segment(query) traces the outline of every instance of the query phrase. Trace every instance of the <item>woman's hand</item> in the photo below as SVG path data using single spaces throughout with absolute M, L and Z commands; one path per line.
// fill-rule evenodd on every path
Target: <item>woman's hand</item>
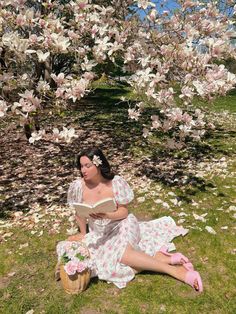
M 89 216 L 94 219 L 107 219 L 108 217 L 106 216 L 109 216 L 105 213 L 92 213 L 94 214 L 90 214 Z
M 113 212 L 101 213 L 96 213 L 90 214 L 90 218 L 91 217 L 94 219 L 103 219 L 116 220 L 120 220 L 126 218 L 128 215 L 128 208 L 122 205 L 120 206 L 118 206 L 117 210 Z
M 85 235 L 81 233 L 73 235 L 72 235 L 67 238 L 67 241 L 81 241 L 84 237 Z

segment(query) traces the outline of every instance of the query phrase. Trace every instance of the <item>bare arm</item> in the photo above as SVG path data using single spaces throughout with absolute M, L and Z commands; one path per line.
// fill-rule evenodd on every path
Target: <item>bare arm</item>
M 80 233 L 70 236 L 69 236 L 67 240 L 70 241 L 75 241 L 82 240 L 84 237 L 86 233 L 86 218 L 80 217 L 81 216 L 76 216 L 76 220 L 78 223 L 80 231 Z
M 85 235 L 86 233 L 86 218 L 82 217 L 76 215 L 76 220 L 79 226 L 80 232 L 81 234 Z

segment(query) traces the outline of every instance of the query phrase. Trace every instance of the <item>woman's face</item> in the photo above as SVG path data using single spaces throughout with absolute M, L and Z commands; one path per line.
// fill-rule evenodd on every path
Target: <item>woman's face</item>
M 86 180 L 90 180 L 94 177 L 99 174 L 99 170 L 87 156 L 82 156 L 80 159 L 80 161 L 81 171 L 84 179 Z

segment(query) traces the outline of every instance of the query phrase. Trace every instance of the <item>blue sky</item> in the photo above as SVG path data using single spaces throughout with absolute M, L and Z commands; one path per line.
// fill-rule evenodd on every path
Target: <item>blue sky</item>
M 176 2 L 177 1 L 171 0 L 162 1 L 157 1 L 153 0 L 155 1 L 149 1 L 156 4 L 157 11 L 161 13 L 165 10 L 169 10 L 171 11 L 180 7 Z M 143 10 L 140 10 L 140 16 L 143 17 L 145 16 L 145 14 Z M 146 11 L 151 9 L 150 5 Z

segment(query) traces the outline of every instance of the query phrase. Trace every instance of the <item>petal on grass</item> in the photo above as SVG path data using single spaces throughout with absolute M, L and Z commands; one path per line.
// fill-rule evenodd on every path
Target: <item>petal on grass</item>
M 228 228 L 228 226 L 222 226 L 221 229 L 223 230 L 227 230 Z
M 216 233 L 216 231 L 210 226 L 206 226 L 205 229 L 210 233 L 215 235 Z
M 161 199 L 157 199 L 153 201 L 157 204 L 162 204 L 163 202 Z
M 29 246 L 29 244 L 27 243 L 23 244 L 22 243 L 19 247 L 19 249 L 25 248 Z
M 207 214 L 198 215 L 194 213 L 193 214 L 193 215 L 195 219 L 196 220 L 203 221 L 201 222 L 206 222 L 206 219 L 204 217 L 208 214 L 206 213 Z
M 145 197 L 138 197 L 137 200 L 138 203 L 143 203 L 145 201 Z

